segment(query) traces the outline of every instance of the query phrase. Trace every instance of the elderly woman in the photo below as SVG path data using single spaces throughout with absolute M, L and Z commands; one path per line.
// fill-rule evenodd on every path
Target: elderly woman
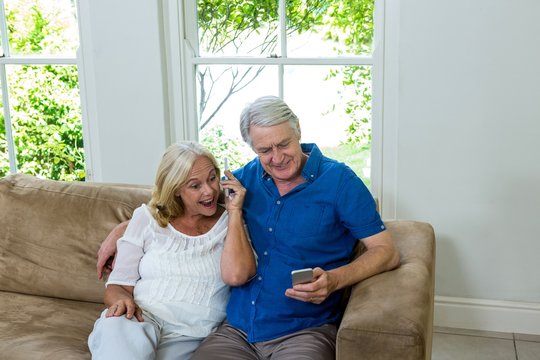
M 123 236 L 117 243 L 118 252 L 114 269 L 108 279 L 104 299 L 107 308 L 96 322 L 88 343 L 94 359 L 189 359 L 202 340 L 223 321 L 229 296 L 229 287 L 243 284 L 255 274 L 255 260 L 242 218 L 242 207 L 246 191 L 230 172 L 225 173 L 229 179 L 222 182 L 223 188 L 233 190 L 232 195 L 225 199 L 225 208 L 220 202 L 220 171 L 212 154 L 199 144 L 192 142 L 184 142 L 170 146 L 165 152 L 157 172 L 152 198 L 148 204 L 137 208 Z

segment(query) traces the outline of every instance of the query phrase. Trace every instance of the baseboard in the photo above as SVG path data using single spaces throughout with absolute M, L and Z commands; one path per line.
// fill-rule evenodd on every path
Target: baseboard
M 441 296 L 435 296 L 434 321 L 435 326 L 491 331 L 540 335 L 540 303 L 528 303 L 505 301 L 449 297 Z

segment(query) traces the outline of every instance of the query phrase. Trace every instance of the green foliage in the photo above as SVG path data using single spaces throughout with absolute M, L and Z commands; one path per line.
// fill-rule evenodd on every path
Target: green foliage
M 374 0 L 345 0 L 343 1 L 333 1 L 327 15 L 327 19 L 329 27 L 326 37 L 335 41 L 342 41 L 352 53 L 360 54 L 370 53 L 373 38 L 374 28 L 373 16 L 374 6 Z
M 278 1 L 274 0 L 198 0 L 198 22 L 200 43 L 203 51 L 216 55 L 222 53 L 227 49 L 236 52 L 253 33 L 264 34 L 262 42 L 248 51 L 260 55 L 274 50 L 277 43 L 277 36 L 275 32 L 278 28 L 279 14 Z M 287 19 L 287 33 L 291 33 L 307 31 L 317 25 L 323 24 L 324 15 L 334 1 L 324 0 L 288 0 L 286 12 Z
M 361 177 L 366 186 L 370 187 L 371 183 L 370 178 L 370 156 L 371 154 L 369 146 L 364 146 L 357 144 L 348 143 L 333 147 L 326 147 L 321 149 L 321 150 L 325 156 L 335 159 L 339 159 L 350 167 L 357 175 Z
M 215 55 L 233 55 L 278 56 L 274 52 L 278 43 L 279 9 L 277 0 L 233 0 L 229 1 L 217 0 L 198 0 L 198 21 L 200 52 Z M 199 126 L 200 130 L 205 128 L 229 99 L 256 79 L 265 67 L 262 66 L 249 66 L 242 68 L 232 67 L 225 70 L 218 70 L 211 67 L 198 67 L 197 80 L 199 84 L 199 111 L 200 117 Z M 288 0 L 286 9 L 287 23 L 287 34 L 301 33 L 309 30 L 316 26 L 324 24 L 325 15 L 330 7 L 337 0 Z M 227 91 L 216 91 L 216 81 L 228 83 L 219 88 Z M 211 109 L 207 108 L 211 98 L 215 106 Z M 252 39 L 253 35 L 257 35 L 257 40 Z
M 201 131 L 200 136 L 200 142 L 211 151 L 220 165 L 223 166 L 224 157 L 227 157 L 229 162 L 229 168 L 232 170 L 237 169 L 249 162 L 254 156 L 254 154 L 247 155 L 241 152 L 242 145 L 235 139 L 230 138 L 226 136 L 223 131 L 223 126 L 217 124 L 216 126 L 208 127 Z
M 15 47 L 23 53 L 39 53 L 43 48 L 42 43 L 46 36 L 48 23 L 36 6 L 31 6 L 31 13 L 27 14 L 33 23 L 31 30 L 26 36 L 15 40 L 14 44 L 16 45 Z M 16 34 L 16 29 L 12 26 L 10 26 L 11 33 Z M 9 19 L 14 21 L 15 17 L 14 16 L 10 16 Z
M 10 92 L 10 104 L 17 161 L 21 171 L 54 179 L 71 180 L 83 180 L 85 176 L 77 72 L 75 66 L 14 66 L 9 74 Z M 277 46 L 278 4 L 277 0 L 198 0 L 198 23 L 203 51 L 214 54 L 223 54 L 230 50 L 237 51 L 243 46 L 252 46 L 247 51 L 253 55 L 271 54 Z M 286 9 L 288 34 L 308 32 L 317 26 L 326 28 L 325 36 L 336 43 L 345 45 L 349 53 L 362 54 L 370 52 L 373 35 L 373 0 L 288 0 Z M 36 2 L 32 0 L 20 0 L 15 2 L 5 1 L 11 53 L 24 54 L 55 54 L 73 50 L 77 48 L 76 31 L 65 31 L 71 26 L 69 18 L 56 2 Z M 345 87 L 354 89 L 352 93 L 343 91 L 342 96 L 351 120 L 348 132 L 348 142 L 364 146 L 370 142 L 371 74 L 368 67 L 351 67 L 332 72 L 328 76 L 338 76 Z M 224 138 L 222 128 L 215 127 L 201 131 L 202 142 L 213 151 L 218 160 L 227 155 L 231 161 L 231 168 L 240 167 L 252 157 L 240 152 L 241 145 L 234 140 Z M 217 111 L 228 98 L 249 84 L 259 74 L 259 70 L 250 69 L 232 78 L 229 92 L 217 103 Z M 209 99 L 216 96 L 211 87 L 204 87 L 205 79 L 217 79 L 220 74 L 200 73 L 199 77 L 200 85 L 200 111 L 202 115 Z M 0 125 L 0 177 L 9 173 L 5 129 Z M 245 41 L 252 34 L 258 34 L 262 40 L 260 44 L 253 45 Z M 216 113 L 212 110 L 206 119 L 201 119 L 201 125 L 206 124 Z M 3 113 L 0 118 L 3 123 Z
M 74 15 L 75 9 L 72 1 L 41 1 L 37 2 L 34 0 L 5 0 L 6 14 L 11 53 L 28 55 L 35 54 L 49 54 L 74 53 L 78 47 L 78 33 L 76 19 Z
M 373 16 L 374 6 L 374 0 L 347 0 L 335 2 L 328 13 L 329 29 L 325 36 L 337 42 L 342 41 L 347 47 L 348 51 L 357 54 L 370 53 L 373 40 L 374 28 Z M 340 77 L 345 88 L 352 89 L 352 96 L 351 92 L 339 91 L 346 106 L 345 111 L 350 116 L 351 122 L 347 130 L 347 143 L 365 146 L 371 143 L 371 102 L 372 98 L 371 77 L 371 71 L 370 67 L 354 66 L 347 66 L 342 73 L 334 70 L 330 72 L 329 77 Z
M 347 129 L 347 137 L 346 142 L 352 144 L 358 144 L 362 146 L 368 146 L 371 142 L 371 111 L 372 107 L 371 103 L 372 97 L 371 68 L 364 66 L 348 66 L 341 71 L 331 70 L 328 77 L 340 77 L 345 90 L 338 90 L 345 106 L 345 112 L 349 117 L 351 121 Z
M 248 52 L 254 55 L 271 55 L 277 44 L 277 31 L 279 15 L 278 0 L 238 0 L 234 1 L 214 0 L 198 0 L 198 22 L 201 47 L 201 51 L 212 55 L 226 54 L 230 55 L 240 51 L 253 33 L 259 34 L 260 44 L 252 44 Z M 287 30 L 288 35 L 310 31 L 317 27 L 325 29 L 324 39 L 334 41 L 336 53 L 361 54 L 371 54 L 374 30 L 373 13 L 375 0 L 290 0 L 286 2 Z M 345 112 L 352 119 L 347 131 L 347 142 L 365 145 L 371 142 L 371 72 L 369 67 L 350 66 L 340 70 L 332 70 L 327 77 L 338 77 L 344 86 L 344 90 L 340 91 L 341 101 L 345 106 Z M 209 115 L 204 115 L 209 98 L 215 97 L 214 82 L 221 78 L 223 74 L 213 76 L 207 68 L 198 74 L 200 94 L 200 129 L 204 128 L 220 108 L 239 88 L 243 88 L 259 74 L 250 68 L 243 74 L 237 74 L 232 77 L 228 92 Z M 210 84 L 206 84 L 206 79 L 211 79 Z
M 77 66 L 69 65 L 11 65 L 8 74 L 10 112 L 18 171 L 37 176 L 58 180 L 85 180 L 82 124 L 80 110 Z M 61 9 L 54 4 L 44 4 L 36 5 L 34 1 L 24 0 L 7 4 L 6 12 L 11 51 L 16 54 L 25 54 L 58 53 L 73 49 L 73 31 L 69 31 L 69 17 L 61 16 Z M 9 173 L 5 128 L 0 127 L 0 177 Z M 3 112 L 0 116 L 4 121 Z
M 259 31 L 266 26 L 271 30 L 276 28 L 276 24 L 272 22 L 277 18 L 278 12 L 278 2 L 274 0 L 263 0 L 259 1 L 241 0 L 232 1 L 216 0 L 198 0 L 198 15 L 199 35 L 200 41 L 206 51 L 216 54 L 220 53 L 227 47 L 231 45 L 237 47 L 248 35 L 254 31 Z
M 78 101 L 77 70 L 75 66 L 49 66 L 23 66 L 17 70 L 14 77 L 19 80 L 13 83 L 11 101 L 14 140 L 17 151 L 16 156 L 20 171 L 30 174 L 58 180 L 84 180 L 85 176 L 84 167 L 84 157 L 82 137 L 82 126 Z

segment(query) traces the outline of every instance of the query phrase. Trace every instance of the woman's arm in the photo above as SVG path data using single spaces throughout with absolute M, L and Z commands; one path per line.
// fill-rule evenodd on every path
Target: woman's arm
M 121 316 L 125 314 L 129 320 L 134 316 L 138 321 L 143 322 L 142 311 L 134 300 L 133 293 L 135 285 L 140 279 L 139 268 L 139 264 L 144 254 L 143 248 L 144 244 L 143 232 L 150 220 L 146 214 L 144 209 L 141 207 L 134 211 L 133 217 L 126 229 L 122 231 L 122 237 L 116 245 L 116 238 L 114 241 L 114 248 L 117 249 L 116 264 L 108 279 L 104 296 L 104 302 L 108 308 L 106 317 Z
M 221 258 L 221 275 L 224 282 L 231 286 L 238 286 L 242 285 L 252 278 L 256 273 L 256 263 L 254 253 L 245 228 L 242 215 L 242 208 L 246 190 L 238 180 L 228 170 L 225 175 L 230 179 L 222 181 L 223 187 L 235 191 L 229 197 L 225 199 L 226 208 L 228 212 L 228 229 Z

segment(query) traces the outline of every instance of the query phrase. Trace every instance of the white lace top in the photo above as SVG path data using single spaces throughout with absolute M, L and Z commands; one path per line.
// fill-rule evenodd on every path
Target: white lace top
M 229 296 L 229 287 L 222 282 L 220 272 L 220 259 L 227 230 L 228 216 L 226 210 L 208 233 L 198 236 L 189 236 L 178 231 L 170 224 L 165 228 L 160 227 L 146 206 L 146 204 L 136 209 L 123 237 L 118 242 L 118 254 L 114 269 L 110 275 L 106 285 L 113 284 L 134 286 L 134 299 L 141 308 L 178 327 L 182 335 L 197 337 L 205 337 L 223 321 Z

